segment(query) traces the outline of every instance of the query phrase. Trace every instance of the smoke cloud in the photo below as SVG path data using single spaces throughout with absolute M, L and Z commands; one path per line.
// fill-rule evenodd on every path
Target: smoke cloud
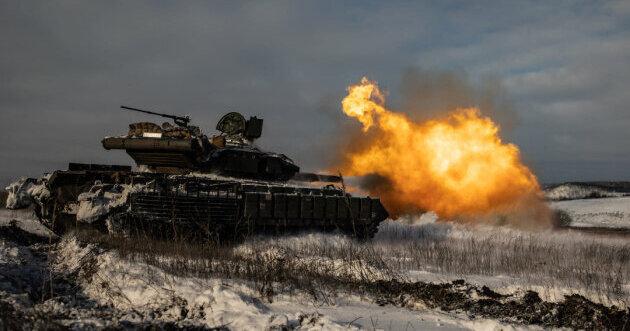
M 472 82 L 464 72 L 450 71 L 431 71 L 418 68 L 409 68 L 403 75 L 400 89 L 402 96 L 402 102 L 401 111 L 407 114 L 416 121 L 423 121 L 441 117 L 458 108 L 464 108 L 475 107 L 480 109 L 483 115 L 492 118 L 494 122 L 500 125 L 502 134 L 509 132 L 517 125 L 518 116 L 510 101 L 506 90 L 499 79 L 492 77 L 486 77 L 476 82 Z
M 477 223 L 508 224 L 528 229 L 550 224 L 550 213 L 544 202 L 536 176 L 522 163 L 518 147 L 502 139 L 495 118 L 499 118 L 503 127 L 513 127 L 516 118 L 500 84 L 495 81 L 482 81 L 478 87 L 459 74 L 448 72 L 427 72 L 416 69 L 404 73 L 402 84 L 403 112 L 388 109 L 385 94 L 376 83 L 364 77 L 360 83 L 348 87 L 348 94 L 342 101 L 343 112 L 363 124 L 360 129 L 346 131 L 346 142 L 341 151 L 339 167 L 348 175 L 358 176 L 353 183 L 361 190 L 381 197 L 385 205 L 393 216 L 432 211 L 442 218 L 465 223 Z

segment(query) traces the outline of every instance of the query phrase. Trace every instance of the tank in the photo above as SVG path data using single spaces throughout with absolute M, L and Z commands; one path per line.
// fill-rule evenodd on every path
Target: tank
M 9 192 L 18 203 L 8 207 L 19 208 L 31 204 L 42 223 L 57 233 L 84 226 L 127 235 L 148 235 L 169 238 L 212 238 L 218 240 L 232 239 L 255 234 L 309 231 L 338 231 L 362 239 L 371 238 L 388 214 L 378 198 L 366 196 L 356 197 L 346 193 L 343 178 L 339 175 L 305 173 L 288 157 L 283 154 L 261 150 L 254 142 L 262 135 L 263 119 L 252 117 L 248 119 L 236 112 L 226 113 L 217 124 L 217 134 L 206 136 L 198 127 L 190 125 L 190 117 L 163 114 L 122 105 L 123 109 L 142 112 L 171 119 L 174 124 L 167 122 L 160 125 L 150 122 L 130 123 L 128 134 L 104 138 L 101 143 L 106 150 L 124 150 L 136 163 L 136 168 L 126 165 L 109 165 L 70 163 L 67 170 L 59 170 L 38 179 L 25 179 Z M 20 202 L 20 192 L 29 196 Z

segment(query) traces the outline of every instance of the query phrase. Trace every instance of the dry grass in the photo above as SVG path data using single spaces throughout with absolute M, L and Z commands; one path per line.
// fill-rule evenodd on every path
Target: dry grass
M 4 208 L 6 207 L 6 203 L 8 195 L 8 193 L 6 190 L 2 189 L 0 189 L 0 208 Z
M 394 224 L 387 224 L 388 230 L 384 232 L 375 245 L 382 247 L 383 252 L 389 256 L 390 268 L 397 270 L 422 270 L 459 275 L 476 275 L 495 276 L 500 275 L 514 277 L 533 285 L 563 287 L 583 290 L 601 295 L 602 298 L 627 299 L 628 293 L 624 292 L 624 285 L 630 284 L 630 243 L 627 239 L 585 235 L 574 233 L 547 231 L 548 232 L 519 232 L 502 229 L 453 230 L 447 237 L 440 225 L 428 224 L 418 229 L 416 233 L 405 230 L 405 226 Z M 428 235 L 430 227 L 437 227 L 436 235 Z
M 475 229 L 455 228 L 445 224 L 428 224 L 412 226 L 389 222 L 383 224 L 375 239 L 364 244 L 338 235 L 311 234 L 288 237 L 253 237 L 243 243 L 228 246 L 183 242 L 164 242 L 145 239 L 131 240 L 106 236 L 82 235 L 84 240 L 96 241 L 103 247 L 117 250 L 123 257 L 157 266 L 173 274 L 200 277 L 217 277 L 253 281 L 263 295 L 271 295 L 281 287 L 285 290 L 300 289 L 316 295 L 324 290 L 342 289 L 344 278 L 354 284 L 382 279 L 408 280 L 409 272 L 419 270 L 465 278 L 471 275 L 494 276 L 500 275 L 517 278 L 520 284 L 569 288 L 596 294 L 602 302 L 628 302 L 628 295 L 623 286 L 630 283 L 630 244 L 627 240 L 551 232 L 528 233 L 495 228 Z

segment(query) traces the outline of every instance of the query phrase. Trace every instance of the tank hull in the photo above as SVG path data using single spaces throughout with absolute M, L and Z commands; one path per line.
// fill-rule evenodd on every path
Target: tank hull
M 341 188 L 330 185 L 321 188 L 313 187 L 301 183 L 246 180 L 203 175 L 176 175 L 134 172 L 128 168 L 92 165 L 75 165 L 66 170 L 54 172 L 46 184 L 51 196 L 41 203 L 39 215 L 43 222 L 56 232 L 63 232 L 70 228 L 87 224 L 116 233 L 158 236 L 167 239 L 209 238 L 225 240 L 260 234 L 274 233 L 278 234 L 305 231 L 338 231 L 362 239 L 370 238 L 374 235 L 379 224 L 389 216 L 378 198 L 354 197 L 344 192 Z M 98 210 L 97 215 L 91 215 L 89 221 L 85 223 L 85 210 Z M 102 204 L 95 206 L 96 201 Z

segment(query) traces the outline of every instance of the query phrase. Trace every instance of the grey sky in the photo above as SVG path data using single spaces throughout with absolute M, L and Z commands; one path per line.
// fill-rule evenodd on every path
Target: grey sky
M 231 110 L 265 118 L 262 147 L 285 152 L 306 170 L 319 170 L 330 162 L 327 151 L 334 146 L 342 128 L 355 124 L 340 113 L 339 104 L 347 85 L 366 75 L 388 90 L 393 108 L 404 108 L 402 81 L 409 69 L 456 72 L 475 86 L 489 79 L 496 82 L 518 120 L 503 137 L 520 145 L 524 158 L 543 181 L 611 179 L 630 179 L 630 5 L 630 1 L 606 2 L 556 1 L 551 2 L 499 1 L 411 3 L 407 2 L 325 1 L 298 2 L 84 1 L 0 1 L 0 185 L 20 175 L 34 175 L 65 166 L 68 161 L 131 164 L 131 159 L 121 152 L 104 151 L 99 142 L 104 135 L 124 133 L 129 122 L 152 119 L 117 109 L 122 104 L 192 116 L 196 123 L 210 133 L 221 114 Z

